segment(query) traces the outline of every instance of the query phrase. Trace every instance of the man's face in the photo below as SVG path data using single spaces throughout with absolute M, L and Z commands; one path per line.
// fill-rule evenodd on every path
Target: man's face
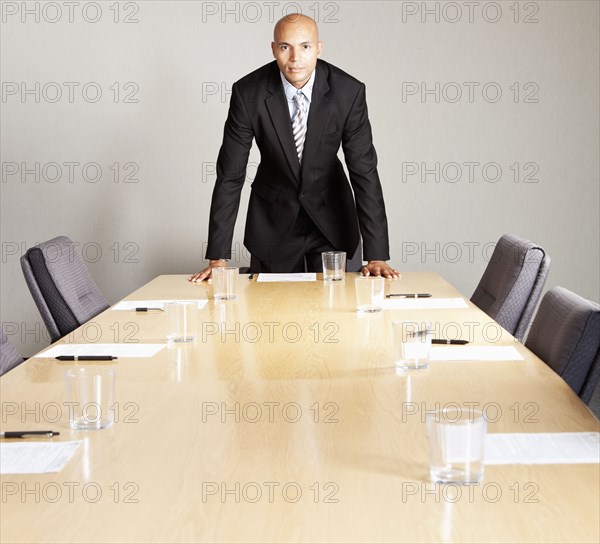
M 318 31 L 315 23 L 307 17 L 299 17 L 291 21 L 282 21 L 276 29 L 272 48 L 273 54 L 280 70 L 286 79 L 296 88 L 301 88 L 306 84 L 315 68 L 322 49 L 322 44 L 318 39 Z

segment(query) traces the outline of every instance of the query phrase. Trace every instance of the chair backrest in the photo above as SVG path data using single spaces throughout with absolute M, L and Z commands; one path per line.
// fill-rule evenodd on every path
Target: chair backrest
M 495 248 L 490 261 L 472 297 L 471 301 L 522 342 L 528 328 L 536 305 L 539 299 L 549 271 L 550 258 L 541 247 L 529 241 L 506 233 L 500 239 Z
M 578 395 L 588 404 L 600 376 L 600 306 L 562 287 L 554 287 L 547 292 L 541 302 L 525 345 L 561 376 Z
M 19 354 L 4 332 L 0 328 L 0 376 L 22 363 L 24 359 Z
M 53 343 L 110 306 L 90 275 L 73 242 L 65 236 L 60 236 L 29 249 L 21 258 L 21 264 L 27 284 L 53 341 Z

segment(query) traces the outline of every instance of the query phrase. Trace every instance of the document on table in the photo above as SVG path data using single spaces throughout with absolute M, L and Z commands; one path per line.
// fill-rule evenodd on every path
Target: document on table
M 44 352 L 34 355 L 34 357 L 52 358 L 60 356 L 95 355 L 111 355 L 117 357 L 152 357 L 168 344 L 145 344 L 137 343 L 115 344 L 91 344 L 60 344 L 52 347 Z
M 62 442 L 23 442 L 15 443 L 4 442 L 0 443 L 0 474 L 21 474 L 54 473 L 59 472 L 73 456 L 82 441 L 64 441 Z
M 257 278 L 256 282 L 316 282 L 316 273 L 260 273 Z
M 566 432 L 562 433 L 504 433 L 488 434 L 485 440 L 484 463 L 489 465 L 502 464 L 573 464 L 600 463 L 600 433 L 590 432 L 572 433 Z
M 205 299 L 202 300 L 133 300 L 121 301 L 113 306 L 110 310 L 134 311 L 138 308 L 159 309 L 163 309 L 166 302 L 198 302 L 198 308 L 201 309 L 209 302 Z
M 525 360 L 514 346 L 445 346 L 443 345 L 439 346 L 435 345 L 431 347 L 430 357 L 430 361 L 516 361 Z
M 468 305 L 463 298 L 386 298 L 383 303 L 383 310 L 407 310 L 411 309 L 415 310 L 422 309 L 451 309 L 468 308 Z

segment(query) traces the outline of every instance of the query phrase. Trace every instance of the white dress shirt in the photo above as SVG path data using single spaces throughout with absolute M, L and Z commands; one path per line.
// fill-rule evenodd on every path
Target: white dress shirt
M 312 94 L 316 71 L 314 69 L 307 83 L 300 89 L 298 89 L 288 82 L 280 70 L 280 75 L 287 101 L 290 114 L 290 118 L 292 121 L 295 115 L 297 106 L 294 100 L 294 95 L 297 93 L 301 93 L 304 101 L 304 108 L 307 118 L 309 112 Z

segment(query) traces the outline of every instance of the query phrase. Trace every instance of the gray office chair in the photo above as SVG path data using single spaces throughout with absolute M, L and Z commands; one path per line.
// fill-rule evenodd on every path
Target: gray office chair
M 20 364 L 24 361 L 3 331 L 0 328 L 0 376 L 4 374 Z
M 21 264 L 26 282 L 49 332 L 53 342 L 62 337 L 108 308 L 109 304 L 90 275 L 73 242 L 65 236 L 60 236 L 29 249 L 21 258 Z
M 471 298 L 472 302 L 519 340 L 523 341 L 526 332 L 529 325 L 536 305 L 539 299 L 549 271 L 550 259 L 542 247 L 513 235 L 505 234 L 500 239 L 495 248 L 490 261 L 476 289 Z
M 600 305 L 585 299 L 562 287 L 554 287 L 546 293 L 540 304 L 525 345 L 562 377 L 584 402 L 589 403 L 600 376 Z

